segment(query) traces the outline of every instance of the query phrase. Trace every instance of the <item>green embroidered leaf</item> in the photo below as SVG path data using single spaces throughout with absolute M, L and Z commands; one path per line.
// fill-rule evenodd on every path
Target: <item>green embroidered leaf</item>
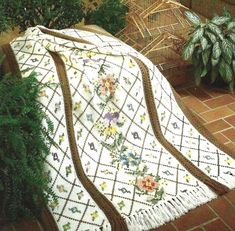
M 210 21 L 213 23 L 217 25 L 221 25 L 225 23 L 230 21 L 230 17 L 222 16 L 216 16 Z
M 191 36 L 191 42 L 194 43 L 198 43 L 196 42 L 200 41 L 201 37 L 203 36 L 204 30 L 202 27 L 200 27 L 196 30 L 195 31 Z
M 204 33 L 208 36 L 212 43 L 215 43 L 217 40 L 215 35 L 214 34 L 207 31 Z
M 224 39 L 222 42 L 222 53 L 225 60 L 228 64 L 231 64 L 232 60 L 233 45 L 228 41 L 230 40 Z
M 111 144 L 113 145 L 103 142 L 101 142 L 102 146 L 109 150 L 109 151 L 113 151 L 115 148 L 115 143 Z
M 220 47 L 220 43 L 218 42 L 216 42 L 213 47 L 212 52 L 212 56 L 214 59 L 218 59 L 221 55 L 222 52 Z
M 193 43 L 189 42 L 188 45 L 187 43 L 185 47 L 184 47 L 182 55 L 184 60 L 188 60 L 192 55 L 194 51 L 195 46 L 194 45 Z
M 202 50 L 205 50 L 207 48 L 208 44 L 208 42 L 206 38 L 204 37 L 203 36 L 200 40 L 202 48 Z
M 221 76 L 224 80 L 226 83 L 230 83 L 232 81 L 233 77 L 233 72 L 231 67 L 229 67 L 231 66 L 227 64 L 224 59 L 222 59 L 219 66 L 219 72 Z
M 222 30 L 216 25 L 212 23 L 208 23 L 208 27 L 211 31 L 212 32 L 216 35 L 222 40 L 223 40 L 223 36 L 224 38 Z
M 229 23 L 228 24 L 227 29 L 230 30 L 234 28 L 235 28 L 235 22 L 231 22 Z
M 117 142 L 118 146 L 120 146 L 124 138 L 122 134 L 119 134 L 118 137 Z
M 121 127 L 125 124 L 122 122 L 118 122 L 115 124 L 119 127 Z
M 188 11 L 187 12 L 186 10 L 185 15 L 191 23 L 192 23 L 197 26 L 198 25 L 202 22 L 201 21 L 199 17 L 199 16 L 192 12 Z

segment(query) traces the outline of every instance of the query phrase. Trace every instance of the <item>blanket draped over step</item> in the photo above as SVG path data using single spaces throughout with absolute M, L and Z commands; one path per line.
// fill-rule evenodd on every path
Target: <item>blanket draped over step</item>
M 28 29 L 23 35 L 2 48 L 7 57 L 6 68 L 16 71 L 19 67 L 22 78 L 28 77 L 31 72 L 36 72 L 39 81 L 47 84 L 39 98 L 47 114 L 54 123 L 55 130 L 53 138 L 59 146 L 50 148 L 51 155 L 46 160 L 46 173 L 50 180 L 50 185 L 58 197 L 49 203 L 49 209 L 57 225 L 56 230 L 69 231 L 82 230 L 149 230 L 157 227 L 184 214 L 191 209 L 226 193 L 235 186 L 235 169 L 234 152 L 216 142 L 212 136 L 204 129 L 192 113 L 183 106 L 168 82 L 155 66 L 145 57 L 119 40 L 101 31 L 83 28 L 78 30 L 68 29 L 59 31 L 51 30 L 41 26 Z

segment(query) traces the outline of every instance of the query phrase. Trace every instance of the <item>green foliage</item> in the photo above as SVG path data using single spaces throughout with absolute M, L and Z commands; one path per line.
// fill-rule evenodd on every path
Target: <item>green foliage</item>
M 202 22 L 198 16 L 194 13 L 187 11 L 186 15 L 189 20 L 193 25 L 193 32 L 190 34 L 188 42 L 185 44 L 182 55 L 185 60 L 187 60 L 191 58 L 195 68 L 195 81 L 197 85 L 199 85 L 202 77 L 206 76 L 210 76 L 211 83 L 213 83 L 220 77 L 227 84 L 232 92 L 234 88 L 235 76 L 235 70 L 234 66 L 235 62 L 235 23 L 232 17 L 226 10 L 223 16 L 219 16 L 217 15 L 210 20 L 205 21 L 207 22 Z
M 9 26 L 8 23 L 6 16 L 4 12 L 4 10 L 1 4 L 0 6 L 0 33 L 7 30 Z
M 32 27 L 38 25 L 42 25 L 48 28 L 57 29 L 61 29 L 68 28 L 82 21 L 84 17 L 86 22 L 98 25 L 102 27 L 112 34 L 115 34 L 125 26 L 125 16 L 129 8 L 120 0 L 103 0 L 103 1 L 96 10 L 85 13 L 82 0 L 56 0 L 58 1 L 50 0 L 2 0 L 0 7 L 0 32 L 5 31 L 11 27 L 19 26 L 21 31 L 25 31 L 28 27 Z
M 35 74 L 23 79 L 16 76 L 8 74 L 3 77 L 0 82 L 0 198 L 0 217 L 3 217 L 9 221 L 17 221 L 23 218 L 36 218 L 51 198 L 56 198 L 53 192 L 48 186 L 49 179 L 44 172 L 45 157 L 49 154 L 49 147 L 55 144 L 50 137 L 53 131 L 53 125 L 46 115 L 41 104 L 38 100 L 39 93 L 44 86 L 38 83 Z
M 126 23 L 125 21 L 125 17 L 128 11 L 128 7 L 121 1 L 123 0 L 103 0 L 103 3 L 95 10 L 87 13 L 86 17 L 85 15 L 85 20 L 91 24 L 95 24 L 102 27 L 109 32 L 113 34 L 115 34 L 123 28 L 124 28 Z
M 45 27 L 57 29 L 66 28 L 80 21 L 83 17 L 82 10 L 82 5 L 81 0 L 56 0 L 58 1 L 50 0 L 3 0 L 2 4 L 5 14 L 8 19 L 9 26 L 16 26 L 16 25 L 20 27 L 21 31 L 23 31 L 30 27 L 38 25 L 44 25 Z

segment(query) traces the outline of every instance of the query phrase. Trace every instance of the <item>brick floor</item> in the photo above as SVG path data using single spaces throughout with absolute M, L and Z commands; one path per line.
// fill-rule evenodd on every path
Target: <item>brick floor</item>
M 205 87 L 198 88 L 192 87 L 188 87 L 186 88 L 176 89 L 185 104 L 191 108 L 200 118 L 202 122 L 212 133 L 218 140 L 234 150 L 235 148 L 235 94 L 230 94 L 224 90 Z M 212 201 L 204 205 L 198 207 L 172 222 L 162 226 L 154 231 L 235 231 L 235 189 L 227 194 Z

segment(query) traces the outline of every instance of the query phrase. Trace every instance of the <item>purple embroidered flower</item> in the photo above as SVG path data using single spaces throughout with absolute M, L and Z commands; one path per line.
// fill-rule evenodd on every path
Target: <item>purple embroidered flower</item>
M 98 62 L 97 63 L 103 60 L 100 58 L 98 59 L 83 59 L 84 64 L 86 64 L 92 61 L 94 62 Z
M 140 158 L 140 157 L 136 155 L 131 152 L 127 153 L 122 153 L 120 156 L 120 161 L 122 164 L 122 165 L 127 167 L 128 169 L 131 164 L 131 166 L 135 166 L 139 164 Z
M 114 112 L 114 113 L 109 112 L 105 114 L 104 117 L 106 119 L 110 122 L 109 123 L 113 122 L 116 123 L 119 117 L 119 113 L 118 112 Z

